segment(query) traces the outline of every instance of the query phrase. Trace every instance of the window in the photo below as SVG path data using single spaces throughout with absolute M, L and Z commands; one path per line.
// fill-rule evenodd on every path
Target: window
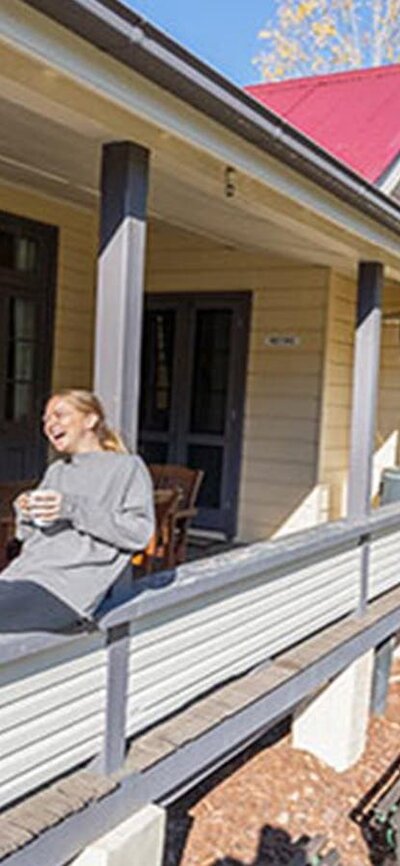
M 40 247 L 39 242 L 35 239 L 25 236 L 19 236 L 11 231 L 0 229 L 0 268 L 12 271 L 21 272 L 32 273 L 38 270 Z
M 43 404 L 50 386 L 53 321 L 53 304 L 57 242 L 57 228 L 0 212 L 0 480 L 5 481 L 39 476 L 45 463 L 46 449 L 40 421 Z
M 9 421 L 19 421 L 29 418 L 32 413 L 34 401 L 35 361 L 37 341 L 36 325 L 35 321 L 36 305 L 33 301 L 15 297 L 8 300 L 8 327 L 6 337 L 7 346 L 6 357 L 6 387 L 4 417 Z

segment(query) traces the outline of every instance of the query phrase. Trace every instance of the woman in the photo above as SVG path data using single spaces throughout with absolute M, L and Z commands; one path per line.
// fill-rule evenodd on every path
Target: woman
M 25 491 L 14 502 L 17 519 L 17 537 L 24 542 L 21 554 L 0 575 L 0 631 L 18 631 L 34 629 L 55 630 L 66 628 L 80 620 L 91 620 L 96 609 L 108 590 L 129 564 L 133 551 L 145 548 L 152 534 L 154 527 L 152 487 L 150 477 L 140 458 L 127 453 L 120 439 L 106 424 L 102 405 L 92 393 L 81 390 L 66 390 L 52 396 L 46 406 L 43 421 L 45 434 L 52 447 L 62 457 L 49 466 L 36 492 Z

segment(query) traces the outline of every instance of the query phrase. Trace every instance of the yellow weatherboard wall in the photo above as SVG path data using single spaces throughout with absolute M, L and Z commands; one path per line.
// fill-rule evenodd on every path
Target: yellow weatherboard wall
M 319 479 L 330 487 L 330 518 L 335 519 L 341 517 L 344 512 L 349 451 L 353 369 L 353 359 L 356 306 L 356 282 L 335 273 L 331 273 L 329 285 L 329 297 L 327 321 L 321 425 Z
M 327 293 L 327 273 L 325 269 L 287 265 L 276 268 L 272 267 L 260 275 L 260 285 L 254 293 L 247 389 L 241 498 L 241 532 L 248 537 L 262 537 L 300 529 L 326 519 L 326 491 L 317 484 L 317 465 Z M 298 337 L 298 343 L 292 347 L 266 346 L 265 337 L 270 334 L 286 334 Z
M 354 341 L 356 322 L 356 300 L 357 290 L 356 281 L 333 272 L 330 279 L 322 412 L 319 477 L 330 488 L 330 519 L 336 519 L 346 514 L 347 478 L 349 461 Z M 386 315 L 400 310 L 400 294 L 398 285 L 386 282 L 383 292 L 383 320 L 381 338 L 378 403 L 372 485 L 372 502 L 376 504 L 381 475 L 384 468 L 398 464 L 398 446 L 400 415 L 400 324 L 386 322 Z
M 55 329 L 53 349 L 53 364 L 52 389 L 75 386 L 80 387 L 91 387 L 92 375 L 95 267 L 96 259 L 96 217 L 87 211 L 32 192 L 22 188 L 0 183 L 0 209 L 5 212 L 56 226 L 59 230 L 56 295 L 55 302 Z
M 396 432 L 398 432 L 400 421 L 400 293 L 398 285 L 388 282 L 384 289 L 383 320 L 381 344 L 380 386 L 378 420 L 378 436 L 380 445 Z
M 302 265 L 236 249 L 154 220 L 149 224 L 146 292 L 197 292 L 250 291 L 252 302 L 247 371 L 238 520 L 238 537 L 249 541 L 299 529 L 325 519 L 343 516 L 348 465 L 356 295 L 356 281 L 321 267 Z M 97 238 L 97 214 L 5 183 L 0 184 L 0 210 L 57 226 L 59 230 L 52 385 L 54 389 L 74 386 L 91 387 L 95 305 L 95 277 Z M 383 467 L 396 463 L 400 409 L 400 324 L 383 324 L 374 483 L 374 493 Z M 384 313 L 400 310 L 399 286 L 387 282 L 384 292 Z M 272 335 L 295 336 L 294 345 L 272 346 L 267 338 Z
M 317 482 L 318 441 L 329 273 L 326 269 L 273 260 L 259 254 L 233 249 L 170 226 L 155 224 L 150 228 L 147 276 L 147 290 L 153 292 L 248 291 L 252 292 L 252 310 L 247 374 L 239 507 L 238 535 L 248 541 L 310 525 L 326 517 L 326 492 Z M 265 337 L 272 333 L 296 335 L 300 341 L 293 347 L 267 347 Z

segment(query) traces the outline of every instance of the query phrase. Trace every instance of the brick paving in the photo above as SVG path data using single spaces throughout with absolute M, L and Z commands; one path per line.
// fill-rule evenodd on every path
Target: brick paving
M 400 658 L 392 667 L 388 707 L 384 717 L 375 718 L 370 721 L 367 747 L 361 760 L 351 770 L 338 774 L 307 753 L 291 749 L 288 729 L 277 728 L 255 747 L 245 753 L 169 810 L 167 841 L 163 866 L 285 866 L 305 848 L 301 838 L 324 834 L 328 839 L 328 847 L 335 847 L 340 854 L 342 866 L 367 866 L 378 862 L 373 847 L 368 845 L 356 816 L 362 802 L 383 777 L 391 765 L 400 769 Z M 300 863 L 306 860 L 300 855 Z

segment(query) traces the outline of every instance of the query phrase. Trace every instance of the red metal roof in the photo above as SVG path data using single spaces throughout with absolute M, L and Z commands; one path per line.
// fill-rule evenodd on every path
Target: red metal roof
M 249 93 L 353 169 L 370 182 L 376 182 L 400 155 L 400 64 L 284 81 L 275 83 L 254 85 L 244 88 Z

